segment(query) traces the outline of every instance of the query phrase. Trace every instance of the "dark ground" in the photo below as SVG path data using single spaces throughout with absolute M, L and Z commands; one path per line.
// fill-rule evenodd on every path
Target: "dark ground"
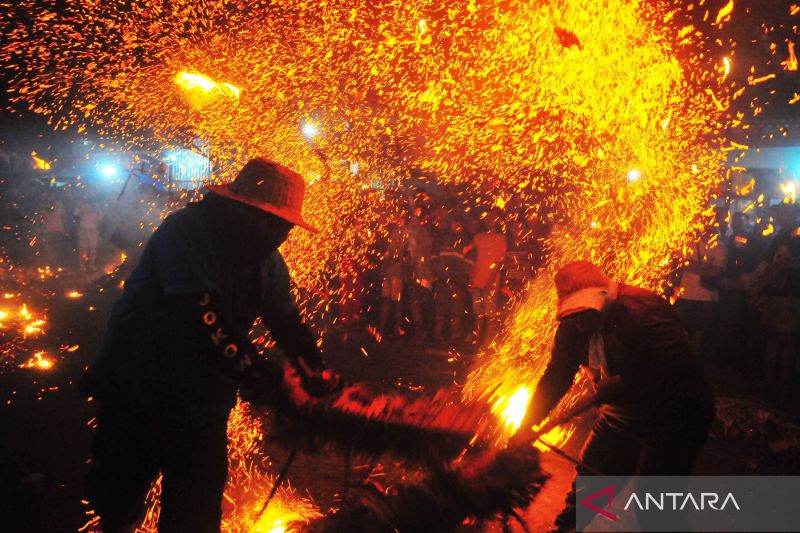
M 93 406 L 78 394 L 75 382 L 97 346 L 111 304 L 116 297 L 114 289 L 101 294 L 87 289 L 84 298 L 70 300 L 52 286 L 50 296 L 40 295 L 48 289 L 40 287 L 35 291 L 26 288 L 25 294 L 37 292 L 30 305 L 48 311 L 47 339 L 38 339 L 37 345 L 57 354 L 61 345 L 80 345 L 75 352 L 61 351 L 62 359 L 51 372 L 17 368 L 6 354 L 0 373 L 0 532 L 74 532 L 87 522 L 86 508 L 80 501 L 92 433 L 88 423 L 93 416 Z M 724 433 L 718 426 L 698 461 L 695 473 L 720 475 L 739 474 L 798 474 L 800 462 L 797 448 L 782 450 L 775 442 L 786 441 L 783 422 L 798 423 L 794 400 L 779 402 L 761 400 L 762 392 L 752 386 L 753 376 L 738 369 L 710 369 L 721 394 L 743 400 L 755 415 L 737 407 L 725 414 L 729 426 Z M 399 341 L 385 341 L 379 345 L 369 335 L 337 331 L 326 340 L 330 362 L 351 382 L 368 382 L 375 391 L 417 389 L 420 385 L 427 391 L 464 382 L 471 360 L 468 355 L 449 362 L 447 353 L 430 351 Z M 308 491 L 323 509 L 330 505 L 344 486 L 343 463 L 339 457 L 299 457 L 289 476 L 293 486 L 302 492 Z M 531 532 L 545 531 L 560 508 L 573 472 L 572 465 L 551 454 L 543 454 L 543 468 L 553 476 L 525 516 Z M 276 472 L 287 455 L 279 449 L 268 449 Z M 580 433 L 571 439 L 566 450 L 576 455 L 582 439 Z M 500 531 L 500 524 L 492 524 L 487 529 Z M 734 415 L 742 420 L 729 420 Z

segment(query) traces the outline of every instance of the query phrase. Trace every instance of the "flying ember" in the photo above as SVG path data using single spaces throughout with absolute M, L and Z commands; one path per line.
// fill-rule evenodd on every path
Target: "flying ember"
M 733 313 L 758 312 L 793 331 L 794 241 L 798 169 L 794 152 L 756 148 L 759 135 L 779 145 L 797 129 L 787 118 L 753 127 L 776 93 L 789 105 L 800 102 L 795 38 L 774 38 L 775 24 L 756 29 L 773 57 L 759 63 L 727 35 L 757 8 L 747 0 L 480 1 L 114 0 L 99 2 L 0 0 L 9 107 L 42 118 L 69 142 L 24 151 L 25 186 L 8 187 L 0 247 L 2 369 L 35 378 L 37 401 L 45 390 L 60 396 L 53 377 L 61 372 L 99 414 L 87 424 L 95 436 L 81 531 L 99 531 L 113 522 L 118 489 L 141 533 L 166 529 L 179 513 L 167 503 L 189 486 L 223 501 L 197 507 L 196 517 L 230 532 L 349 531 L 383 520 L 397 531 L 447 530 L 505 520 L 533 501 L 545 485 L 549 451 L 593 473 L 619 464 L 589 465 L 565 452 L 595 423 L 590 439 L 601 448 L 619 436 L 613 415 L 639 431 L 638 415 L 683 444 L 689 466 L 704 447 L 716 406 L 700 352 L 740 349 L 716 328 L 735 330 Z M 797 350 L 797 336 L 759 336 L 754 326 L 743 345 L 764 337 L 767 381 L 786 384 L 784 348 Z M 679 462 L 652 431 L 625 452 Z M 345 467 L 341 478 L 301 458 L 304 454 Z M 767 183 L 764 161 L 787 161 Z M 313 474 L 297 491 L 289 468 Z M 762 439 L 771 448 L 798 444 L 788 438 Z M 275 463 L 266 453 L 281 445 L 289 457 Z M 340 377 L 339 365 L 359 376 L 355 384 Z M 6 249 L 25 252 L 25 261 L 10 261 Z M 2 145 L 0 164 L 17 171 Z M 787 20 L 800 14 L 794 5 L 781 8 Z M 315 481 L 331 492 L 318 502 Z M 122 464 L 141 459 L 140 474 Z M 43 483 L 33 471 L 24 483 Z M 791 92 L 774 89 L 789 79 Z M 756 262 L 754 248 L 770 258 Z

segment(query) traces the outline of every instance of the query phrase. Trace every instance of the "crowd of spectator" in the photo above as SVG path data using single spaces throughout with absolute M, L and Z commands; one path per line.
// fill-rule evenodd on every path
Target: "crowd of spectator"
M 384 338 L 405 338 L 415 343 L 443 349 L 486 345 L 492 338 L 510 303 L 524 293 L 540 266 L 545 263 L 547 225 L 495 207 L 465 207 L 449 198 L 428 199 L 424 202 L 412 201 L 390 220 L 385 237 L 378 240 L 373 271 L 353 270 L 351 291 L 360 295 L 359 299 L 339 308 L 339 318 L 373 326 Z M 722 214 L 714 236 L 705 235 L 688 249 L 685 263 L 677 272 L 669 291 L 696 350 L 708 364 L 745 370 L 759 376 L 764 389 L 781 395 L 789 390 L 797 371 L 800 347 L 800 226 L 796 203 L 780 203 L 763 212 L 767 225 L 757 225 L 747 213 Z
M 784 394 L 790 392 L 792 379 L 797 370 L 800 330 L 800 227 L 796 203 L 782 203 L 774 206 L 773 225 L 766 230 L 757 227 L 746 213 L 736 212 L 730 218 L 730 223 L 720 223 L 718 232 L 710 239 L 703 239 L 688 250 L 686 263 L 676 281 L 677 308 L 696 349 L 705 359 L 714 364 L 749 370 L 762 377 L 762 384 L 769 393 Z
M 547 218 L 534 219 L 521 215 L 520 210 L 463 202 L 460 196 L 407 195 L 387 209 L 388 229 L 371 246 L 372 266 L 341 260 L 332 268 L 327 292 L 335 322 L 371 327 L 384 338 L 402 338 L 438 349 L 486 346 L 511 303 L 522 294 L 546 260 Z M 678 311 L 697 351 L 710 364 L 746 369 L 759 376 L 766 390 L 782 394 L 789 390 L 798 369 L 800 345 L 800 227 L 797 204 L 783 202 L 757 217 L 744 212 L 723 213 L 714 236 L 705 235 L 690 247 L 670 289 Z M 37 185 L 37 190 L 3 189 L 3 229 L 15 238 L 4 240 L 1 274 L 17 266 L 17 272 L 49 270 L 81 273 L 93 280 L 109 265 L 119 264 L 120 250 L 132 257 L 157 222 L 165 202 L 147 188 L 131 186 L 128 198 L 102 197 L 88 187 L 53 187 Z
M 493 206 L 467 207 L 454 198 L 426 198 L 422 201 L 401 202 L 402 207 L 389 221 L 386 233 L 375 245 L 375 272 L 363 272 L 354 291 L 364 295 L 356 310 L 351 309 L 353 299 L 339 306 L 338 316 L 345 321 L 358 317 L 374 326 L 383 338 L 406 338 L 415 343 L 442 349 L 483 345 L 492 339 L 501 315 L 510 302 L 522 294 L 544 260 L 542 243 L 547 231 L 546 223 L 532 224 L 523 218 L 507 218 L 505 212 Z

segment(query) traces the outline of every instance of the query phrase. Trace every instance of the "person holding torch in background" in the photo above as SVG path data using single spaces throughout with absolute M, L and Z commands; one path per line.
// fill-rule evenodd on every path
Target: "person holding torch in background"
M 145 496 L 159 473 L 163 474 L 159 531 L 217 532 L 220 526 L 222 497 L 227 475 L 227 419 L 239 391 L 248 401 L 291 410 L 307 406 L 313 396 L 340 388 L 339 375 L 325 366 L 314 335 L 305 325 L 290 294 L 290 275 L 278 249 L 295 225 L 312 230 L 300 214 L 305 185 L 300 174 L 262 157 L 249 161 L 231 183 L 212 187 L 204 199 L 168 216 L 148 241 L 137 267 L 125 283 L 123 294 L 114 306 L 101 349 L 85 373 L 82 386 L 85 393 L 97 399 L 97 428 L 93 449 L 94 458 L 86 483 L 88 501 L 99 515 L 105 532 L 132 531 L 141 517 Z M 260 355 L 247 334 L 259 316 L 292 365 L 286 368 Z

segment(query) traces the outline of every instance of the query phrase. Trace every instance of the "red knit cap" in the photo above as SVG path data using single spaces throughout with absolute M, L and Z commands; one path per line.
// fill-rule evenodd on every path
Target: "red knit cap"
M 579 290 L 594 287 L 604 287 L 608 285 L 610 281 L 597 266 L 586 260 L 581 260 L 570 263 L 561 268 L 554 276 L 554 280 L 559 300 L 562 299 Z

